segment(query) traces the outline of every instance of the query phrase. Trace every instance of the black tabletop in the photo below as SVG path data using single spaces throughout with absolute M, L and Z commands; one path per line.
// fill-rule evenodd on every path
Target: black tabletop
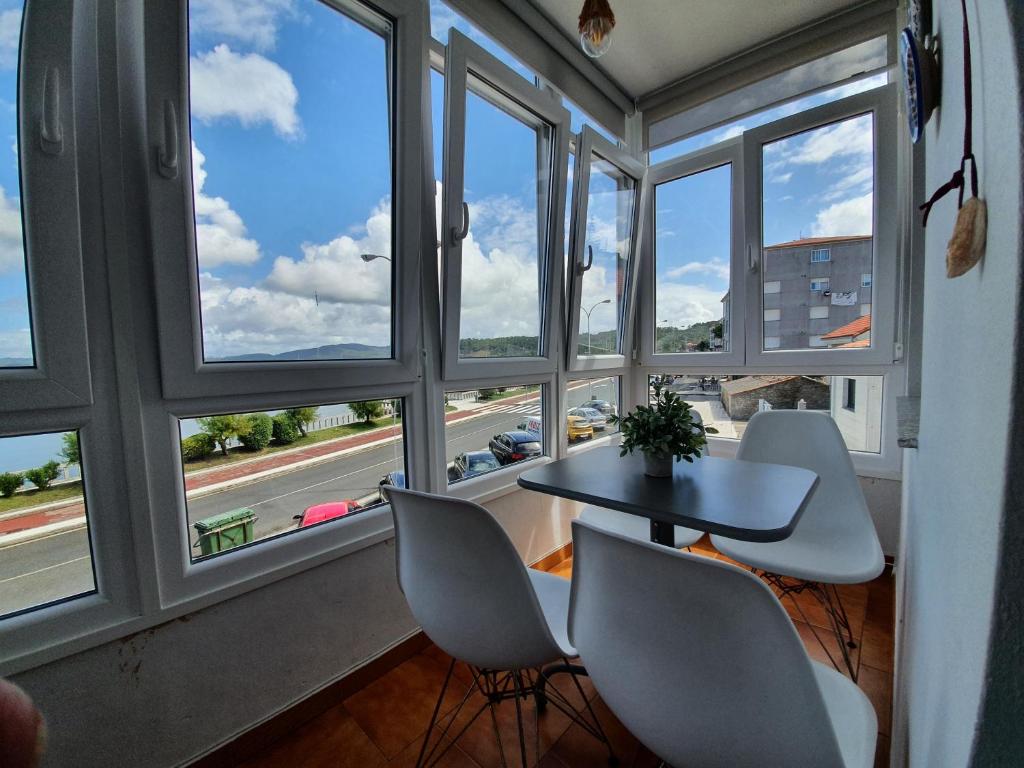
M 818 482 L 818 476 L 810 470 L 795 467 L 704 456 L 692 462 L 675 462 L 672 478 L 654 478 L 644 475 L 642 454 L 619 457 L 619 447 L 608 446 L 590 450 L 522 472 L 517 483 L 523 488 L 642 516 L 657 522 L 683 526 L 746 541 L 768 542 L 784 540 L 792 533 Z

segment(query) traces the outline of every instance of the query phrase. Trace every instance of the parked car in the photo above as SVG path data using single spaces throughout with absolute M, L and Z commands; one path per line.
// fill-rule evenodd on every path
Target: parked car
M 390 485 L 399 488 L 406 488 L 405 472 L 401 470 L 397 470 L 387 473 L 380 481 L 378 486 Z
M 583 418 L 588 425 L 595 431 L 604 431 L 607 426 L 607 417 L 597 409 L 586 406 L 579 406 L 568 410 L 569 416 L 577 416 Z
M 494 436 L 489 443 L 489 450 L 496 458 L 500 464 L 505 465 L 531 458 L 540 456 L 542 452 L 539 436 L 532 432 L 515 430 L 502 433 Z
M 574 442 L 586 439 L 592 439 L 594 435 L 594 430 L 584 417 L 576 415 L 568 415 L 566 421 L 567 437 L 569 442 Z
M 315 524 L 347 515 L 361 508 L 355 500 L 347 500 L 323 503 L 308 507 L 301 515 L 296 515 L 295 519 L 299 521 L 299 528 L 307 527 Z
M 450 483 L 470 478 L 490 471 L 499 468 L 501 464 L 492 452 L 488 450 L 474 451 L 461 453 L 456 456 L 452 464 L 448 469 L 448 479 Z
M 616 413 L 616 408 L 612 403 L 606 400 L 592 399 L 583 404 L 584 406 L 596 409 L 606 416 L 612 415 Z

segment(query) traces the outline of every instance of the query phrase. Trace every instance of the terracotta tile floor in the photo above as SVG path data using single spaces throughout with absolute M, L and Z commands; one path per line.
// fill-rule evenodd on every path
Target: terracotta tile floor
M 244 763 L 245 768 L 298 767 L 368 768 L 374 766 L 414 767 L 425 729 L 451 659 L 432 645 L 275 744 L 261 758 Z M 894 596 L 892 576 L 884 575 L 871 583 L 840 589 L 859 646 L 851 655 L 858 671 L 858 684 L 874 705 L 880 727 L 875 766 L 888 766 L 893 648 Z M 607 765 L 604 747 L 555 708 L 549 707 L 540 722 L 540 762 L 535 761 L 534 721 L 537 713 L 530 706 L 524 708 L 530 763 L 538 768 L 586 768 Z M 490 768 L 501 764 L 492 725 L 485 712 L 449 750 L 440 764 L 446 768 Z M 660 762 L 628 732 L 602 702 L 586 678 L 583 688 L 612 742 L 622 767 L 653 768 Z M 508 764 L 520 766 L 514 704 L 502 703 L 498 720 Z M 786 606 L 812 657 L 827 662 L 826 655 L 797 610 L 786 600 Z M 457 666 L 455 677 L 441 710 L 449 715 L 470 685 L 468 669 Z M 797 596 L 810 624 L 825 626 L 825 616 L 811 595 Z M 483 699 L 474 692 L 455 725 L 453 735 Z M 721 557 L 704 537 L 692 550 L 708 557 Z M 581 699 L 569 681 L 558 680 L 559 689 L 578 705 Z M 567 578 L 571 575 L 571 558 L 550 570 Z M 822 638 L 834 648 L 835 640 L 822 632 Z

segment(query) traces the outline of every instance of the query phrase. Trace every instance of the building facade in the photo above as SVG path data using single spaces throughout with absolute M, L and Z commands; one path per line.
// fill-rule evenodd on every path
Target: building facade
M 828 346 L 828 341 L 821 338 L 827 333 L 871 312 L 873 269 L 872 237 L 868 235 L 839 237 L 807 238 L 766 247 L 763 252 L 762 269 L 763 276 L 764 348 L 786 350 Z

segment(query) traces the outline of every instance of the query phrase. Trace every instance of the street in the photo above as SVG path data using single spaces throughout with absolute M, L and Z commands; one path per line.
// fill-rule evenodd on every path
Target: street
M 253 532 L 257 540 L 296 527 L 294 516 L 299 515 L 309 506 L 325 502 L 359 498 L 374 493 L 385 473 L 403 468 L 402 444 L 397 441 L 287 473 L 190 499 L 187 503 L 190 540 L 196 544 L 197 536 L 191 524 L 204 518 L 244 507 L 252 509 L 258 515 Z M 88 541 L 85 529 L 76 529 L 0 549 L 0 615 L 94 589 Z M 491 438 L 501 432 L 515 429 L 529 417 L 540 415 L 540 400 L 508 404 L 498 400 L 481 406 L 482 415 L 446 424 L 446 462 L 450 462 L 460 452 L 486 449 Z M 614 386 L 608 378 L 592 385 L 569 390 L 569 407 L 581 404 L 592 396 L 615 402 Z

